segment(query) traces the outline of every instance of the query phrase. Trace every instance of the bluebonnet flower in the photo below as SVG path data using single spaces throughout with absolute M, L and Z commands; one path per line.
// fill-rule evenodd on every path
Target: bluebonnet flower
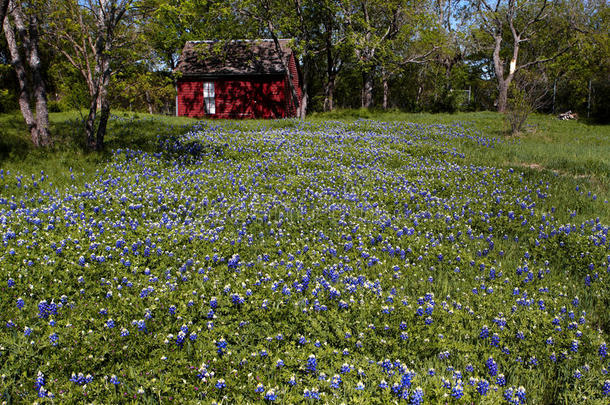
M 57 333 L 54 332 L 49 335 L 49 339 L 50 343 L 54 346 L 56 346 L 58 345 L 59 335 L 58 337 Z
M 454 385 L 451 392 L 451 396 L 454 398 L 459 399 L 464 395 L 464 391 L 460 381 L 458 383 Z
M 82 385 L 89 384 L 93 379 L 92 375 L 87 374 L 86 376 L 81 372 L 77 373 L 79 374 L 72 373 L 70 380 L 71 381 L 78 385 Z
M 216 388 L 220 390 L 224 388 L 226 388 L 226 384 L 224 379 L 218 379 L 215 385 Z
M 308 398 L 316 400 L 318 400 L 320 399 L 320 395 L 318 389 L 316 388 L 312 388 L 311 390 L 306 388 L 303 394 L 304 398 Z
M 198 371 L 197 377 L 201 380 L 205 382 L 210 377 L 210 373 L 207 370 L 207 366 L 204 364 L 202 364 Z
M 263 393 L 265 390 L 264 385 L 261 383 L 259 383 L 255 389 L 255 392 L 258 393 Z
M 122 383 L 117 379 L 116 375 L 113 374 L 110 378 L 109 381 L 111 384 L 118 385 Z
M 489 335 L 489 330 L 486 324 L 485 326 L 483 326 L 479 335 L 480 338 L 484 339 L 488 337 Z
M 483 379 L 481 379 L 477 384 L 476 389 L 477 387 L 477 392 L 482 396 L 486 396 L 489 389 L 489 383 L 487 380 Z
M 496 383 L 496 384 L 502 387 L 506 385 L 506 380 L 504 374 L 500 374 L 497 376 Z
M 489 357 L 486 362 L 490 376 L 495 376 L 497 373 L 497 364 L 494 360 L 493 357 Z
M 336 374 L 331 378 L 330 383 L 330 387 L 334 389 L 338 389 L 339 388 L 341 383 L 342 383 L 342 379 L 340 375 Z
M 264 397 L 265 400 L 272 402 L 276 400 L 277 398 L 277 394 L 276 394 L 274 389 L 271 389 L 267 391 Z
M 46 379 L 44 374 L 40 371 L 38 371 L 37 376 L 35 382 L 35 389 L 38 390 L 46 384 Z
M 602 394 L 607 397 L 610 397 L 610 380 L 605 380 L 602 391 Z
M 515 394 L 517 396 L 519 400 L 519 404 L 525 404 L 526 402 L 526 391 L 524 387 L 522 386 L 518 387 Z
M 409 405 L 419 405 L 423 403 L 423 399 L 424 393 L 422 388 L 418 387 L 411 393 Z
M 21 309 L 24 307 L 24 301 L 21 297 L 17 299 L 17 306 L 20 310 Z
M 226 349 L 228 345 L 227 341 L 223 338 L 220 339 L 220 340 L 215 343 L 217 348 L 217 352 L 221 357 L 224 353 L 225 355 L 225 349 Z
M 602 342 L 599 347 L 598 352 L 599 356 L 603 359 L 606 358 L 607 354 L 607 347 L 605 342 Z
M 310 354 L 307 360 L 307 370 L 310 372 L 314 372 L 314 374 L 317 370 L 317 360 L 315 356 L 316 355 Z

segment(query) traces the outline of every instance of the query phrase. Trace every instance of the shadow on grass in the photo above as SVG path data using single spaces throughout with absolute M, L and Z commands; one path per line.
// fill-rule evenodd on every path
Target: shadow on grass
M 94 155 L 109 156 L 114 149 L 127 149 L 140 150 L 146 152 L 159 152 L 160 140 L 172 137 L 176 137 L 188 131 L 192 124 L 179 124 L 168 122 L 161 117 L 147 117 L 141 118 L 136 114 L 112 115 L 109 120 L 104 145 L 104 150 L 100 152 L 92 152 L 88 150 L 87 145 L 84 121 L 86 117 L 75 112 L 52 116 L 51 132 L 54 143 L 52 147 L 44 149 L 35 148 L 31 141 L 23 120 L 18 114 L 3 115 L 0 119 L 0 164 L 7 161 L 17 162 L 26 159 L 31 159 L 33 155 L 37 157 L 65 153 L 74 153 L 80 155 Z
M 24 135 L 27 135 L 27 129 L 24 124 L 23 120 L 19 120 L 17 116 L 7 116 L 0 120 L 0 163 L 5 160 L 13 158 L 17 159 L 27 155 L 33 147 L 32 142 Z

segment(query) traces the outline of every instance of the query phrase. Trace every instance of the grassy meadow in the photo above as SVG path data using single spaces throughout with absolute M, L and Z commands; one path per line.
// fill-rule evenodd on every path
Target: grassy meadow
M 215 121 L 116 112 L 111 119 L 104 153 L 86 153 L 79 112 L 51 114 L 55 146 L 46 152 L 31 148 L 19 115 L 0 115 L 0 322 L 0 394 L 7 403 L 30 403 L 36 401 L 120 403 L 357 403 L 606 404 L 610 396 L 608 344 L 610 340 L 610 128 L 533 114 L 524 133 L 508 136 L 502 115 L 486 112 L 435 115 L 392 112 L 338 111 L 296 120 Z

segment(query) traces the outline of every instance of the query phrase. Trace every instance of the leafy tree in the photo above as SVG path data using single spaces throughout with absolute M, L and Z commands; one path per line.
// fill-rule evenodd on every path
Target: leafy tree
M 297 116 L 303 118 L 306 113 L 309 95 L 308 90 L 309 84 L 307 80 L 311 61 L 312 43 L 310 11 L 316 4 L 309 0 L 293 0 L 289 2 L 274 0 L 242 0 L 235 3 L 235 12 L 240 14 L 249 19 L 258 25 L 261 33 L 271 37 L 275 45 L 275 49 L 280 58 L 284 71 L 289 72 L 284 53 L 280 45 L 279 38 L 284 37 L 290 37 L 295 39 L 293 46 L 302 56 L 302 66 L 303 74 L 301 78 L 302 94 L 301 103 L 299 103 L 297 91 L 292 80 L 288 80 L 290 95 L 293 105 L 301 107 L 297 111 Z
M 481 30 L 491 41 L 490 47 L 492 51 L 493 68 L 498 87 L 497 110 L 502 113 L 506 110 L 508 93 L 510 85 L 518 71 L 552 60 L 572 46 L 570 42 L 559 50 L 555 50 L 550 54 L 544 54 L 545 49 L 532 49 L 530 53 L 531 59 L 524 61 L 520 57 L 521 48 L 529 43 L 533 43 L 543 27 L 547 25 L 551 15 L 556 9 L 557 2 L 548 0 L 477 0 L 470 3 L 469 8 Z M 564 24 L 555 28 L 564 30 L 566 28 Z M 555 38 L 562 38 L 556 31 Z
M 172 71 L 176 66 L 178 58 L 185 43 L 190 40 L 239 39 L 257 37 L 257 27 L 246 22 L 239 13 L 235 13 L 233 1 L 217 0 L 139 0 L 137 4 L 141 14 L 140 26 L 143 39 L 146 43 L 150 51 L 149 55 L 160 61 L 161 65 Z
M 85 122 L 85 128 L 88 149 L 102 150 L 111 106 L 108 97 L 108 90 L 115 65 L 123 60 L 130 47 L 138 42 L 133 29 L 137 10 L 133 7 L 135 0 L 56 0 L 50 31 L 54 37 L 56 49 L 76 68 L 87 84 L 90 98 L 88 115 Z
M 338 0 L 320 0 L 315 8 L 315 19 L 319 28 L 313 30 L 312 34 L 313 46 L 316 50 L 316 54 L 323 56 L 323 64 L 325 68 L 326 79 L 324 83 L 324 96 L 323 107 L 324 111 L 333 111 L 335 104 L 334 97 L 337 77 L 342 68 L 345 66 L 345 60 L 349 58 L 349 53 L 353 51 L 350 46 L 347 36 L 347 25 L 346 20 L 341 12 L 341 2 Z
M 422 38 L 428 38 L 428 32 L 424 29 L 418 32 L 417 26 L 426 27 L 428 19 L 424 2 L 419 0 L 349 0 L 341 2 L 341 12 L 347 21 L 349 28 L 348 34 L 354 49 L 358 68 L 361 72 L 362 76 L 361 107 L 366 108 L 373 107 L 373 86 L 376 74 L 381 69 L 385 90 L 383 106 L 387 106 L 387 79 L 389 72 L 410 63 L 420 63 L 433 52 L 428 49 L 417 53 L 415 43 L 423 43 Z

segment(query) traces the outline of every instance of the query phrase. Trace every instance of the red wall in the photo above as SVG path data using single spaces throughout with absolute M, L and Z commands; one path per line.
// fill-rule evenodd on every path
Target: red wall
M 178 111 L 177 115 L 181 116 L 196 117 L 200 117 L 204 116 L 203 95 L 203 81 L 178 81 L 177 86 L 178 101 L 177 106 Z
M 224 80 L 215 82 L 216 90 L 216 113 L 215 117 L 222 118 L 281 118 L 286 116 L 285 85 L 283 77 L 269 78 L 271 77 L 253 77 L 242 80 Z
M 294 115 L 295 110 L 292 106 L 291 99 L 286 77 L 280 76 L 255 76 L 238 80 L 232 79 L 214 79 L 216 115 L 208 115 L 204 113 L 203 92 L 203 79 L 189 81 L 183 80 L 178 81 L 178 116 L 200 117 L 207 116 L 214 118 L 281 118 Z

